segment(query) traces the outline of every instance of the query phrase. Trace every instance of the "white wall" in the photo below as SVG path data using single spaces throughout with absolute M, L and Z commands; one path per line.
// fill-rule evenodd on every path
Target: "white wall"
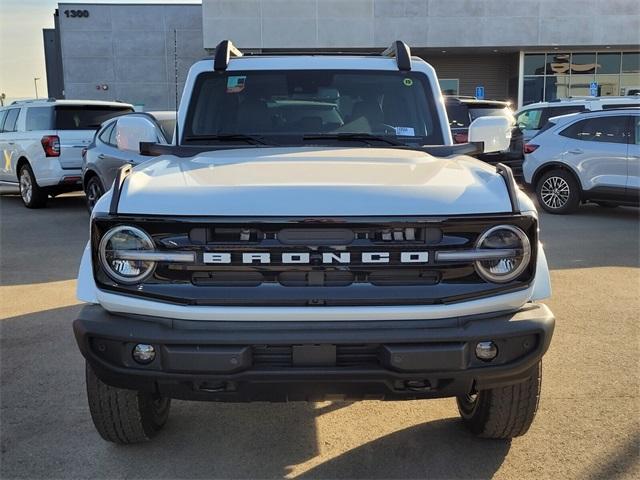
M 203 32 L 205 48 L 214 48 L 221 39 L 230 39 L 243 48 L 312 48 L 385 46 L 395 39 L 401 39 L 416 47 L 472 47 L 485 46 L 500 47 L 515 46 L 528 47 L 562 45 L 572 46 L 607 45 L 640 45 L 640 1 L 636 0 L 203 0 Z

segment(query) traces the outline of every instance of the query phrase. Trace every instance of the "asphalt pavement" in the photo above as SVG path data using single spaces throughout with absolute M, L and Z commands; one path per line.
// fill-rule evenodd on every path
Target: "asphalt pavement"
M 541 234 L 552 271 L 553 297 L 547 302 L 557 317 L 556 333 L 543 363 L 543 390 L 537 418 L 527 434 L 510 442 L 476 439 L 463 428 L 453 399 L 425 401 L 292 404 L 223 404 L 174 401 L 168 425 L 152 443 L 123 447 L 104 442 L 93 429 L 85 397 L 84 363 L 73 338 L 71 324 L 80 307 L 75 298 L 75 277 L 88 232 L 88 216 L 82 195 L 66 195 L 53 200 L 45 210 L 26 210 L 18 196 L 0 195 L 0 478 L 339 478 L 548 478 L 581 479 L 640 478 L 640 226 L 638 209 L 585 207 L 572 216 L 541 215 Z

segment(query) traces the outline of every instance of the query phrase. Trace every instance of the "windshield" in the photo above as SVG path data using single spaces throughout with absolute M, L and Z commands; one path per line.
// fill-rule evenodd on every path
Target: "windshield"
M 260 137 L 267 145 L 277 137 L 277 144 L 302 143 L 306 141 L 317 143 L 324 137 L 359 135 L 387 138 L 404 143 L 438 145 L 444 142 L 432 93 L 425 75 L 413 72 L 304 70 L 300 71 L 278 71 L 216 72 L 201 74 L 197 79 L 185 124 L 184 143 L 206 143 L 219 140 L 218 136 L 233 136 L 233 140 L 240 140 L 239 136 Z
M 450 128 L 467 128 L 470 123 L 469 110 L 467 106 L 463 104 L 447 104 L 447 113 L 449 121 Z

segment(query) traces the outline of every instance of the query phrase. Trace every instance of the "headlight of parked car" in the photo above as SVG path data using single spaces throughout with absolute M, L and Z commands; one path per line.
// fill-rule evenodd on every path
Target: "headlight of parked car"
M 475 262 L 476 271 L 484 280 L 495 283 L 505 283 L 515 279 L 527 268 L 531 257 L 531 246 L 528 237 L 520 228 L 510 225 L 498 225 L 487 230 L 479 237 L 476 246 L 477 250 L 486 254 L 483 259 Z
M 153 260 L 154 243 L 150 236 L 139 228 L 128 226 L 118 226 L 108 230 L 99 243 L 99 256 L 102 266 L 107 274 L 115 281 L 125 284 L 138 284 L 152 273 L 156 264 Z

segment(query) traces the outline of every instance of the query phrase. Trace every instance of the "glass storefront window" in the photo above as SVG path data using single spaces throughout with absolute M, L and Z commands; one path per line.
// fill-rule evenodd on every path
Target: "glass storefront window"
M 545 54 L 526 54 L 524 60 L 524 75 L 544 75 L 545 71 Z
M 621 67 L 621 53 L 598 53 L 597 58 L 597 63 L 598 65 L 596 73 L 605 74 L 619 74 Z
M 528 76 L 524 77 L 523 92 L 523 104 L 526 105 L 532 103 L 539 102 L 543 100 L 544 85 L 544 77 L 538 76 Z
M 597 96 L 640 95 L 640 52 L 602 51 L 604 52 L 587 52 L 565 53 L 552 52 L 524 54 L 523 105 L 541 101 L 550 101 L 563 98 L 588 96 L 592 94 L 590 86 L 595 81 L 598 85 Z
M 567 53 L 555 53 L 553 54 L 548 54 L 547 56 L 546 71 L 547 75 L 554 75 L 552 74 L 560 75 L 569 73 L 571 63 L 570 62 L 571 55 Z
M 620 95 L 640 95 L 640 74 L 622 74 L 620 77 L 621 82 L 620 89 Z
M 459 95 L 459 79 L 439 79 L 440 87 L 443 95 L 448 95 L 455 96 Z
M 590 96 L 590 85 L 594 80 L 594 75 L 576 75 L 572 74 L 570 78 L 571 85 L 570 86 L 570 96 Z
M 545 84 L 545 101 L 551 101 L 555 100 L 559 98 L 567 98 L 569 95 L 569 75 L 558 75 L 556 76 L 547 76 Z
M 596 67 L 596 53 L 572 53 L 571 70 L 571 74 L 580 74 L 595 73 Z
M 598 75 L 597 73 L 595 82 L 596 81 L 598 85 L 598 96 L 615 96 L 620 95 L 620 75 Z
M 622 56 L 622 73 L 640 73 L 640 52 L 625 52 Z

